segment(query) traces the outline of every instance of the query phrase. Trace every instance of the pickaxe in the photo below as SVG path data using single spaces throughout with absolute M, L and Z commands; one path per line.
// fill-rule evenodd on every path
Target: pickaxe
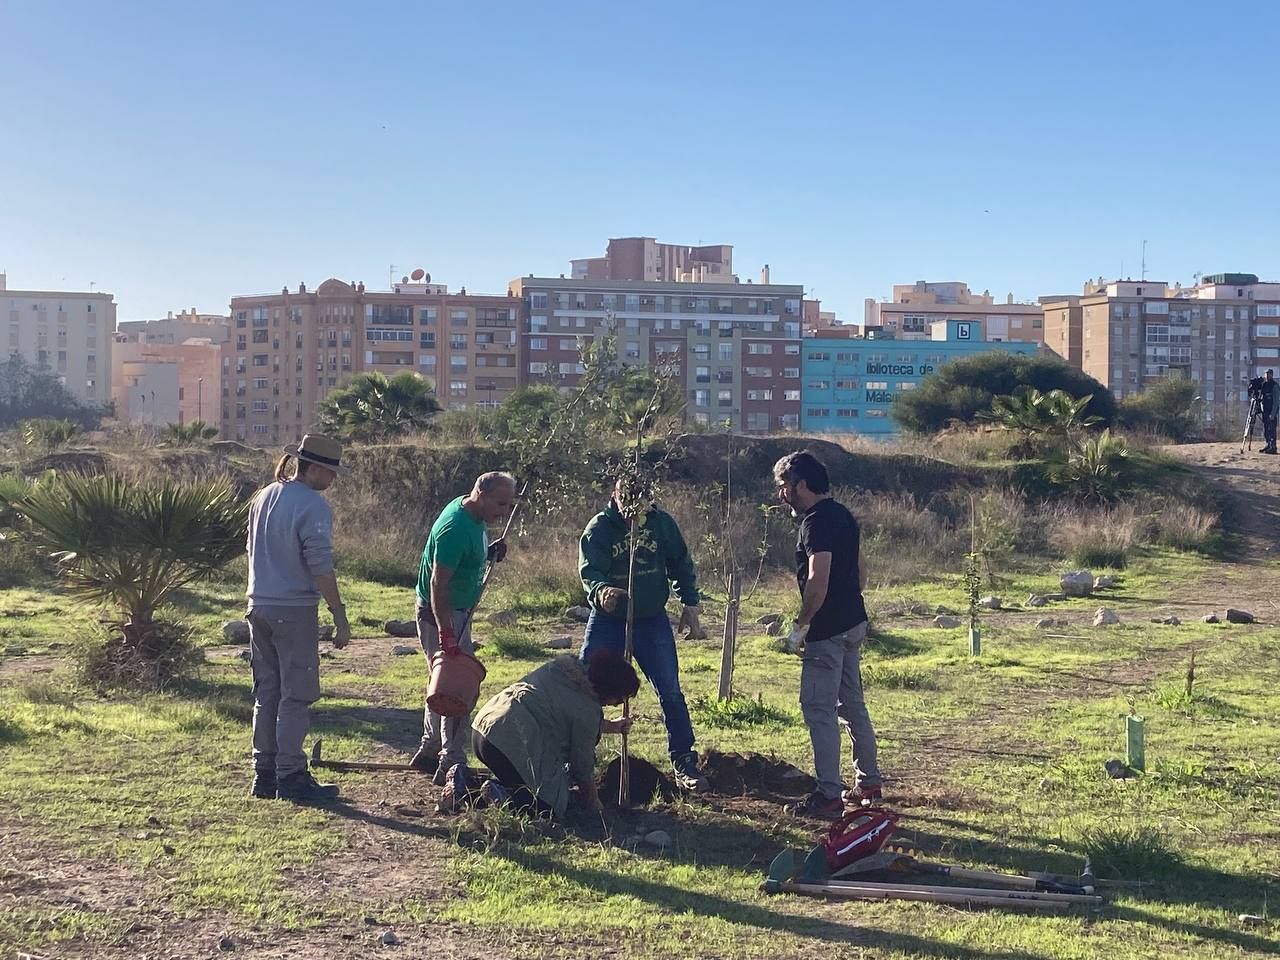
M 408 763 L 375 762 L 344 760 L 322 760 L 321 755 L 321 740 L 317 739 L 313 744 L 311 755 L 311 766 L 313 767 L 344 772 L 385 771 L 423 773 Z

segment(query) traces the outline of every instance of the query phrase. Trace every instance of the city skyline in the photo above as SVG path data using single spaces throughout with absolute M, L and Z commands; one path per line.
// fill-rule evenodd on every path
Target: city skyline
M 703 20 L 674 29 L 661 12 L 562 5 L 549 12 L 498 3 L 477 13 L 386 5 L 356 12 L 335 4 L 218 8 L 200 13 L 142 4 L 116 10 L 74 1 L 57 7 L 20 2 L 5 9 L 11 43 L 0 61 L 0 141 L 0 268 L 17 288 L 112 291 L 124 320 L 162 317 L 170 310 L 225 311 L 231 299 L 338 276 L 377 288 L 419 266 L 452 288 L 498 294 L 514 276 L 568 274 L 572 258 L 601 255 L 610 237 L 646 236 L 687 245 L 729 243 L 744 281 L 769 263 L 776 282 L 798 283 L 847 323 L 860 320 L 863 298 L 885 299 L 892 283 L 960 279 L 1000 300 L 1077 292 L 1088 277 L 1139 277 L 1145 240 L 1148 279 L 1190 282 L 1195 274 L 1246 269 L 1269 278 L 1269 225 L 1280 213 L 1266 160 L 1280 135 L 1270 124 L 1269 45 L 1280 11 L 1252 4 L 1246 31 L 1197 29 L 1200 8 L 1187 3 L 1079 4 L 1065 11 L 923 3 L 906 13 L 816 5 L 789 26 L 763 4 L 702 8 Z

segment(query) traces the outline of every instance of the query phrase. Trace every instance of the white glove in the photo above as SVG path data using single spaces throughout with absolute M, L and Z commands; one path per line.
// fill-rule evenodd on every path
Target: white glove
M 798 655 L 802 652 L 805 644 L 805 640 L 809 631 L 809 625 L 795 625 L 785 641 L 785 647 L 787 652 Z

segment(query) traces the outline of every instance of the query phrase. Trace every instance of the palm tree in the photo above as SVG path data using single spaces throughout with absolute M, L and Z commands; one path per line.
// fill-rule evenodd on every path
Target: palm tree
M 25 445 L 31 447 L 42 447 L 49 450 L 66 445 L 80 433 L 80 425 L 67 419 L 37 418 L 26 421 L 22 427 L 22 440 Z
M 197 444 L 215 438 L 218 433 L 218 428 L 212 426 L 201 420 L 197 420 L 186 424 L 169 423 L 162 434 L 164 439 L 172 443 L 176 446 L 185 446 Z
M 1006 429 L 1022 433 L 1022 446 L 1029 450 L 1034 449 L 1038 441 L 1045 438 L 1070 443 L 1078 431 L 1098 423 L 1099 417 L 1085 415 L 1084 411 L 1092 400 L 1092 394 L 1076 399 L 1064 391 L 1056 389 L 1043 393 L 1033 387 L 1012 395 L 997 396 L 992 400 L 990 412 L 982 415 L 982 419 L 993 421 Z
M 66 474 L 48 477 L 19 490 L 8 484 L 0 489 L 11 512 L 21 520 L 23 533 L 39 547 L 50 551 L 73 595 L 85 603 L 114 608 L 116 634 L 107 644 L 114 659 L 145 669 L 134 678 L 165 679 L 165 668 L 184 639 L 172 624 L 157 620 L 157 614 L 179 589 L 207 578 L 244 550 L 249 503 L 239 499 L 230 485 L 222 481 L 181 482 L 167 477 L 131 482 L 119 476 Z
M 343 387 L 332 392 L 318 405 L 319 425 L 324 432 L 346 439 L 381 440 L 424 430 L 433 416 L 442 409 L 433 394 L 431 381 L 413 372 L 404 372 L 390 378 L 379 372 L 357 374 Z
M 1082 440 L 1068 451 L 1065 460 L 1051 465 L 1048 476 L 1055 483 L 1067 487 L 1084 501 L 1107 502 L 1119 494 L 1124 483 L 1123 466 L 1129 455 L 1129 450 L 1122 437 L 1114 435 L 1107 429 L 1096 436 Z

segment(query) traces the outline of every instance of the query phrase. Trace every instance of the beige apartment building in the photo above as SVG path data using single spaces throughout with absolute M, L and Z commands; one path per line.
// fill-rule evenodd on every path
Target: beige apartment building
M 521 301 L 511 296 L 450 294 L 444 284 L 404 280 L 388 291 L 370 291 L 361 283 L 329 279 L 312 292 L 301 283 L 297 290 L 268 295 L 236 297 L 231 300 L 231 337 L 222 359 L 222 435 L 260 446 L 298 440 L 315 421 L 316 403 L 358 372 L 379 371 L 389 375 L 412 370 L 430 380 L 443 407 L 498 406 L 518 385 L 518 332 L 521 321 Z
M 661 243 L 650 237 L 610 238 L 604 257 L 571 259 L 571 278 L 577 279 L 656 282 L 695 282 L 734 283 L 738 279 L 733 273 L 731 245 L 709 245 L 691 246 Z
M 1190 288 L 1150 280 L 1098 281 L 1087 283 L 1080 299 L 1082 340 L 1080 367 L 1121 398 L 1141 391 L 1144 386 L 1172 374 L 1185 374 L 1200 385 L 1202 398 L 1210 408 L 1244 405 L 1248 379 L 1270 368 L 1280 371 L 1280 283 L 1262 282 L 1254 274 L 1226 273 L 1207 277 Z M 1049 302 L 1046 313 L 1056 307 Z
M 1082 326 L 1082 310 L 1079 296 L 1048 296 L 1039 298 L 1044 315 L 1044 344 L 1077 369 L 1081 368 L 1083 335 Z
M 760 433 L 799 429 L 803 287 L 799 285 L 682 283 L 526 277 L 512 280 L 508 291 L 520 299 L 528 321 L 521 347 L 522 374 L 532 383 L 549 383 L 566 389 L 576 385 L 583 370 L 579 357 L 583 341 L 615 334 L 622 362 L 672 366 L 686 389 L 688 420 L 706 425 L 727 425 L 734 431 Z
M 6 275 L 0 272 L 0 303 L 5 306 L 8 317 L 8 355 L 20 355 L 32 366 L 53 373 L 76 399 L 93 406 L 105 406 L 111 398 L 111 350 L 116 321 L 116 305 L 112 294 L 96 292 L 72 292 L 8 289 Z
M 973 294 L 964 282 L 920 282 L 894 286 L 892 301 L 879 302 L 869 298 L 864 301 L 863 333 L 907 340 L 927 340 L 934 322 L 963 321 L 980 324 L 985 342 L 1044 343 L 1044 313 L 1039 303 L 1016 303 L 1011 293 L 1004 304 L 996 304 L 990 293 Z
M 200 420 L 218 426 L 220 422 L 222 352 L 230 336 L 230 317 L 214 314 L 200 314 L 193 309 L 158 320 L 123 321 L 118 324 L 112 354 L 112 391 L 117 417 L 123 421 L 160 427 L 170 424 L 185 424 Z

